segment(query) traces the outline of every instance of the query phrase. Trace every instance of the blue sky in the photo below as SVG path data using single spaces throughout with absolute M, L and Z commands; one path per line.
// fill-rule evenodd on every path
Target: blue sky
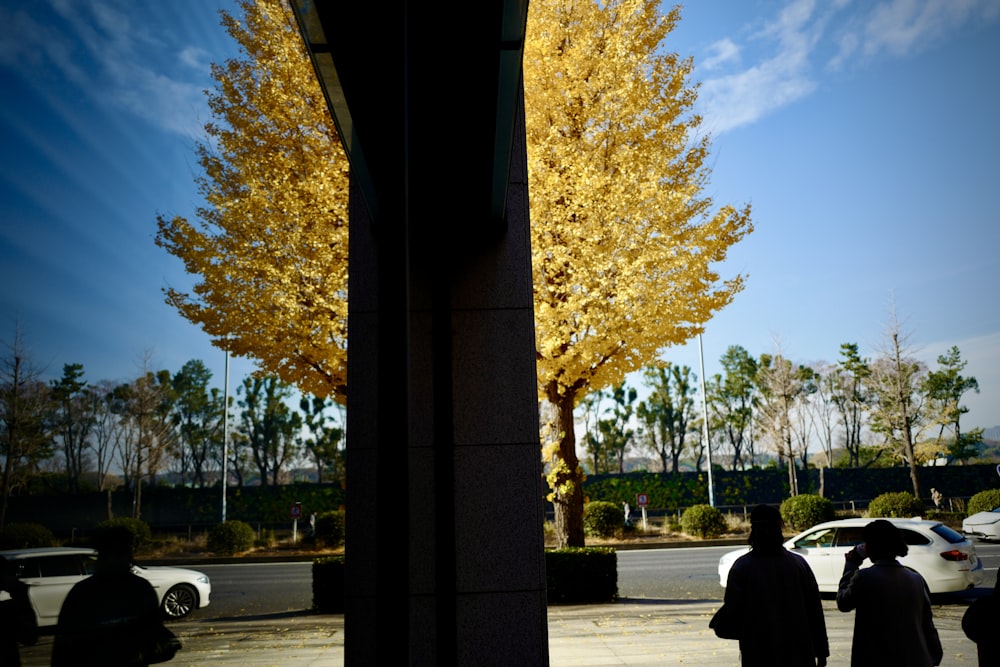
M 708 374 L 728 345 L 741 345 L 755 356 L 776 348 L 796 362 L 837 361 L 841 342 L 857 342 L 865 356 L 875 357 L 893 305 L 918 357 L 931 363 L 950 346 L 958 345 L 982 393 L 967 395 L 964 427 L 1000 425 L 1000 311 L 997 307 L 996 253 L 1000 243 L 996 190 L 1000 167 L 1000 74 L 1000 0 L 934 0 L 832 1 L 701 0 L 689 3 L 666 48 L 694 57 L 705 131 L 713 136 L 711 196 L 719 203 L 753 203 L 756 231 L 731 253 L 721 272 L 748 274 L 747 286 L 732 305 L 708 324 L 703 340 Z M 148 352 L 155 367 L 177 370 L 190 358 L 205 360 L 221 386 L 224 358 L 203 333 L 163 303 L 161 288 L 191 286 L 178 261 L 153 245 L 156 214 L 193 216 L 196 205 L 194 143 L 210 118 L 202 91 L 212 85 L 208 65 L 232 55 L 233 45 L 218 23 L 218 8 L 236 8 L 232 1 L 199 0 L 141 3 L 124 0 L 0 0 L 0 307 L 0 339 L 9 342 L 18 322 L 35 362 L 55 378 L 65 363 L 83 363 L 89 380 L 134 378 Z M 698 369 L 697 343 L 666 351 L 665 359 Z M 231 378 L 238 379 L 253 367 L 244 360 L 233 360 Z

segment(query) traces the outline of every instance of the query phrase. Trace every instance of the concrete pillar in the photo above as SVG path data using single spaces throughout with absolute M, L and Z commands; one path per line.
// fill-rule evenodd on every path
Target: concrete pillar
M 487 220 L 467 219 L 466 196 L 449 188 L 449 170 L 464 168 L 461 163 L 428 163 L 410 179 L 411 196 L 380 204 L 378 227 L 374 228 L 362 199 L 352 187 L 350 242 L 347 482 L 347 559 L 345 651 L 347 665 L 548 665 L 543 529 L 543 487 L 539 443 L 523 103 L 516 130 L 504 229 Z

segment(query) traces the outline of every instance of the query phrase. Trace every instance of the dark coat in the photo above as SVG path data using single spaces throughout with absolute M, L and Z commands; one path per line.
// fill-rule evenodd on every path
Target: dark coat
M 10 597 L 0 602 L 0 666 L 9 667 L 16 667 L 21 664 L 18 644 L 34 644 L 38 638 L 37 620 L 29 597 L 28 586 L 13 576 L 5 575 L 0 578 L 0 591 L 6 591 Z
M 994 667 L 1000 664 L 1000 611 L 1000 578 L 998 578 L 992 596 L 980 598 L 970 605 L 963 616 L 962 626 L 966 636 L 977 644 L 979 663 L 980 667 Z
M 764 553 L 754 550 L 736 560 L 729 572 L 724 602 L 739 619 L 741 666 L 763 665 L 782 667 L 815 666 L 817 658 L 829 657 L 828 640 L 820 595 L 814 574 L 804 559 L 782 548 L 776 552 Z
M 837 598 L 838 607 L 843 613 L 856 609 L 851 662 L 852 667 L 930 667 L 940 664 L 943 652 L 933 620 L 929 593 L 922 576 L 894 560 L 874 562 L 870 568 L 860 569 L 853 561 L 847 561 L 838 589 Z
M 74 585 L 65 599 L 59 615 L 51 663 L 53 667 L 136 667 L 148 664 L 147 648 L 163 628 L 156 592 L 147 580 L 126 571 L 106 574 L 98 573 Z

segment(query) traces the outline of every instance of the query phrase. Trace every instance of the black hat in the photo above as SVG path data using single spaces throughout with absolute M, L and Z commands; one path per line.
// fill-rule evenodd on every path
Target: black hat
M 877 519 L 865 525 L 862 531 L 862 537 L 866 544 L 866 549 L 870 558 L 874 552 L 875 557 L 902 557 L 908 553 L 908 548 L 900 531 L 890 521 L 883 519 Z
M 751 524 L 764 523 L 771 523 L 782 524 L 782 519 L 778 509 L 768 505 L 761 504 L 753 508 L 750 515 L 750 520 Z

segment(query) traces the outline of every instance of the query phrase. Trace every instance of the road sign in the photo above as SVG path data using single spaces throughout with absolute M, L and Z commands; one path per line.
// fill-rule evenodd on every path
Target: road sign
M 291 506 L 290 511 L 290 515 L 292 519 L 297 519 L 301 517 L 302 512 L 302 508 L 301 503 L 296 503 Z
M 648 504 L 648 494 L 640 493 L 636 495 L 637 501 L 637 505 L 640 507 L 646 507 Z

